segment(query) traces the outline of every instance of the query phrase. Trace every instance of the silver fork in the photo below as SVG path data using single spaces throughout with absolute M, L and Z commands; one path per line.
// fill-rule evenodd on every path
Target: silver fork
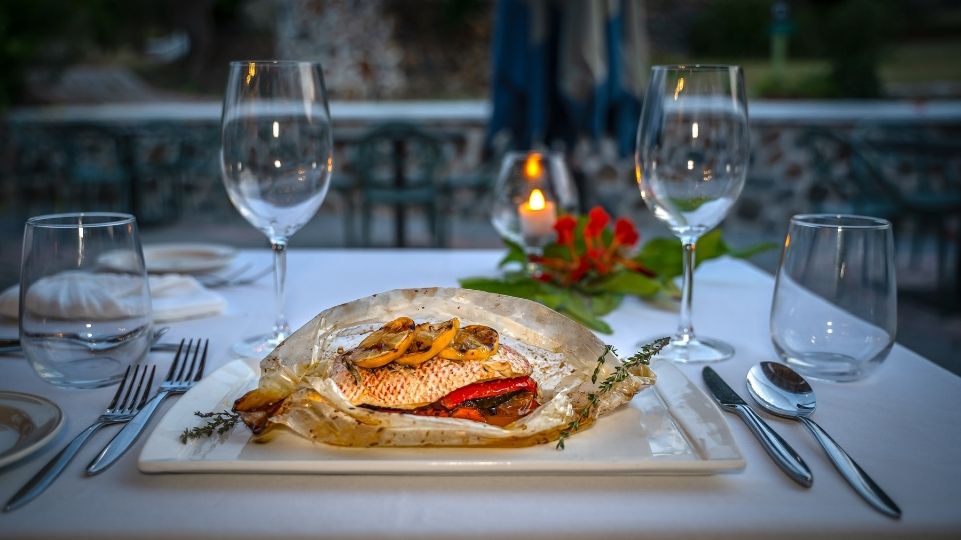
M 3 510 L 7 512 L 18 508 L 26 504 L 42 493 L 62 472 L 92 434 L 104 426 L 111 424 L 129 422 L 145 404 L 152 387 L 156 366 L 151 366 L 147 377 L 148 366 L 137 365 L 131 377 L 129 365 L 114 395 L 108 406 L 95 422 L 79 434 L 62 450 L 42 468 L 8 501 Z
M 88 475 L 98 474 L 110 466 L 129 449 L 142 432 L 163 400 L 170 395 L 184 393 L 203 377 L 209 343 L 207 339 L 198 339 L 195 344 L 192 338 L 190 341 L 182 340 L 168 372 L 166 379 L 160 384 L 158 393 L 152 397 L 134 418 L 124 426 L 89 465 L 86 470 Z M 203 344 L 203 353 L 199 352 Z
M 272 266 L 268 266 L 260 270 L 253 274 L 244 276 L 252 265 L 249 263 L 226 275 L 221 275 L 211 274 L 203 276 L 196 276 L 196 279 L 203 285 L 208 288 L 215 288 L 231 286 L 238 286 L 252 283 L 262 278 L 274 270 Z

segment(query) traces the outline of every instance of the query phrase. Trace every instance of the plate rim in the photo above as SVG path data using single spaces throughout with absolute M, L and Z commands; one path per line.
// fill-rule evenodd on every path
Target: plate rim
M 38 402 L 48 406 L 56 413 L 56 422 L 53 428 L 39 439 L 35 441 L 31 444 L 19 450 L 5 455 L 0 454 L 0 468 L 3 468 L 18 461 L 43 448 L 57 436 L 62 429 L 65 423 L 65 415 L 60 407 L 51 400 L 43 396 L 22 392 L 7 390 L 0 390 L 0 400 L 10 396 L 17 398 L 24 398 Z
M 190 459 L 184 455 L 190 446 L 181 446 L 179 441 L 164 441 L 164 434 L 182 431 L 190 412 L 197 409 L 198 404 L 190 395 L 207 397 L 205 402 L 222 403 L 230 396 L 210 390 L 218 384 L 233 388 L 249 383 L 259 375 L 255 359 L 235 359 L 222 366 L 199 383 L 173 405 L 155 426 L 138 456 L 138 467 L 141 472 L 154 473 L 334 474 L 355 475 L 461 475 L 484 474 L 555 474 L 576 475 L 580 474 L 685 475 L 707 475 L 741 471 L 747 466 L 742 453 L 722 412 L 713 401 L 678 368 L 666 361 L 656 361 L 668 367 L 657 372 L 660 380 L 662 372 L 674 372 L 670 376 L 679 376 L 699 394 L 699 400 L 709 407 L 715 423 L 726 433 L 735 457 L 724 459 L 699 458 L 693 461 L 659 461 L 655 467 L 637 468 L 636 462 L 612 463 L 601 460 L 592 462 L 574 459 L 543 461 L 512 460 L 509 455 L 502 459 L 480 461 L 470 458 L 456 460 L 424 458 L 420 460 L 298 459 L 269 461 L 236 459 Z M 665 411 L 682 431 L 681 421 L 665 404 Z M 331 447 L 348 453 L 365 449 Z M 652 387 L 663 402 L 664 396 L 656 384 Z M 291 437 L 299 437 L 292 433 L 283 433 Z M 507 448 L 497 450 L 524 450 Z
M 238 253 L 238 248 L 220 243 L 196 242 L 163 242 L 142 245 L 147 271 L 151 273 L 190 272 L 198 273 L 216 270 L 227 266 Z M 166 265 L 157 266 L 156 262 L 152 267 L 147 260 L 149 252 L 173 252 L 190 250 L 199 251 L 207 250 L 211 255 L 208 263 L 190 266 Z

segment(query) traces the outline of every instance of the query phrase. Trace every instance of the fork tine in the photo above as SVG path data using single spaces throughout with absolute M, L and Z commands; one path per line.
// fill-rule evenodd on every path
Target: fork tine
M 205 287 L 217 287 L 228 283 L 236 279 L 246 272 L 251 268 L 252 264 L 248 262 L 240 267 L 224 275 L 212 274 L 207 276 L 203 276 L 203 279 L 197 278 Z
M 202 378 L 205 368 L 205 364 L 207 356 L 208 349 L 209 343 L 209 339 L 205 339 L 203 353 L 201 358 L 199 367 L 194 377 L 194 382 L 198 381 Z
M 269 266 L 252 275 L 241 278 L 235 279 L 227 284 L 233 286 L 250 284 L 255 282 L 274 271 L 272 267 L 273 266 Z
M 187 367 L 187 361 L 190 356 L 191 350 L 193 346 L 193 338 L 188 342 L 183 359 L 177 374 L 175 378 L 170 380 L 180 381 L 183 380 L 184 374 Z
M 132 392 L 137 379 L 138 374 L 140 370 L 140 366 L 139 364 L 135 366 L 133 374 L 130 378 L 123 400 L 116 410 L 122 410 L 127 408 L 127 404 L 131 397 Z
M 108 406 L 107 405 L 107 410 L 112 410 L 116 406 L 126 382 L 130 372 L 130 365 L 128 365 L 124 375 L 117 387 L 117 390 Z
M 178 382 L 182 383 L 186 383 L 190 381 L 193 377 L 194 372 L 197 365 L 200 350 L 201 340 L 198 338 L 194 349 L 189 368 L 186 372 L 184 377 L 179 378 Z
M 149 377 L 145 391 L 141 395 L 140 402 L 136 406 L 136 410 L 138 411 L 143 408 L 148 398 L 151 393 L 152 386 L 156 370 L 156 365 L 153 365 L 151 369 L 150 377 Z M 144 373 L 146 375 L 146 369 Z
M 186 340 L 182 339 L 177 349 L 175 356 L 170 365 L 166 378 L 167 381 L 172 381 L 178 362 L 181 357 L 184 346 Z M 189 344 L 188 347 L 189 350 Z
M 133 394 L 133 398 L 130 403 L 129 407 L 125 407 L 125 410 L 131 411 L 136 410 L 136 406 L 143 390 L 144 382 L 147 372 L 147 367 L 143 365 L 143 369 L 140 375 L 140 378 L 137 384 L 136 392 Z M 126 399 L 125 404 L 126 406 Z

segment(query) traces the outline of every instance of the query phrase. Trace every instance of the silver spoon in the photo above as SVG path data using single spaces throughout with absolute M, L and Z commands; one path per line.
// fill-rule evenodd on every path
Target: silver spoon
M 747 384 L 749 392 L 762 408 L 773 414 L 798 420 L 810 430 L 841 474 L 856 491 L 872 506 L 884 514 L 894 518 L 900 518 L 902 512 L 895 503 L 819 425 L 809 418 L 816 408 L 815 394 L 809 383 L 800 375 L 784 364 L 772 362 L 763 362 L 749 369 L 747 377 Z

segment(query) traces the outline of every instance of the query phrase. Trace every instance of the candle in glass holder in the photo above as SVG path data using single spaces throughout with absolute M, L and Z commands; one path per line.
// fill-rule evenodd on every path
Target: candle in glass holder
M 555 204 L 551 201 L 546 200 L 542 191 L 534 188 L 527 201 L 522 203 L 519 207 L 520 226 L 522 235 L 526 242 L 542 243 L 554 234 L 553 227 L 556 220 L 556 211 Z

